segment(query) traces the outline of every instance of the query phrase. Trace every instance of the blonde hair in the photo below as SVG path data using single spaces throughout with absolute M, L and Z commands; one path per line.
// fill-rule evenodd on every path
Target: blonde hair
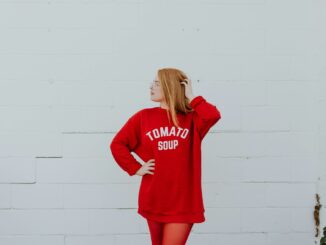
M 177 113 L 185 114 L 189 112 L 194 111 L 189 104 L 189 100 L 185 95 L 185 85 L 181 84 L 181 82 L 188 78 L 186 74 L 182 71 L 176 68 L 163 68 L 158 70 L 158 78 L 161 85 L 161 89 L 165 99 L 165 102 L 169 108 L 167 112 L 168 114 L 169 122 L 171 122 L 171 117 L 173 124 L 177 127 L 179 127 Z

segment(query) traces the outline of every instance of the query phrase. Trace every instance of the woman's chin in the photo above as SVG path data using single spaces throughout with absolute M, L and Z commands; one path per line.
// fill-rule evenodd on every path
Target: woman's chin
M 151 99 L 150 97 L 151 101 L 155 102 L 159 102 L 161 101 L 155 98 L 151 97 Z

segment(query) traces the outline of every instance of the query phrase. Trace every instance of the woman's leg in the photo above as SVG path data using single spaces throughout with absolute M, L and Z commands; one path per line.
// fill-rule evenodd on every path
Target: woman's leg
M 163 236 L 162 245 L 185 245 L 189 235 L 193 226 L 193 223 L 165 223 L 164 225 L 163 232 Z
M 162 243 L 163 227 L 164 223 L 154 221 L 147 219 L 147 221 L 150 233 L 152 244 L 153 245 L 162 245 Z

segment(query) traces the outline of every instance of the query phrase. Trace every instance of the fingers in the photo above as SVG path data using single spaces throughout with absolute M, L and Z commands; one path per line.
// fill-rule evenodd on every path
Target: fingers
M 153 175 L 155 173 L 150 171 L 151 170 L 155 170 L 155 159 L 151 159 L 145 164 L 147 165 L 146 168 L 145 174 L 146 173 Z
M 148 164 L 148 169 L 153 170 L 155 169 L 155 163 L 152 163 Z
M 146 171 L 146 173 L 152 174 L 153 176 L 154 172 L 149 171 L 151 170 L 155 170 L 155 168 L 153 167 L 148 167 Z
M 155 159 L 150 159 L 146 164 L 149 166 L 155 165 Z

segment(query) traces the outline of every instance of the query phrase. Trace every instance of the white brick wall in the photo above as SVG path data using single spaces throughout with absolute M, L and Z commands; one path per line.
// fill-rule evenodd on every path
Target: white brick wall
M 132 113 L 141 108 L 155 105 L 149 98 L 149 85 L 157 69 L 163 67 L 176 67 L 185 71 L 193 81 L 195 94 L 204 96 L 221 110 L 223 117 L 211 130 L 203 142 L 203 188 L 207 222 L 194 226 L 188 241 L 194 245 L 240 244 L 251 245 L 313 245 L 315 230 L 313 216 L 316 191 L 322 196 L 321 227 L 326 226 L 326 34 L 326 2 L 322 0 L 167 0 L 156 1 L 141 0 L 0 0 L 0 225 L 0 245 L 102 245 L 151 244 L 146 221 L 137 214 L 137 197 L 140 178 L 136 176 L 131 178 L 117 166 L 109 151 L 109 143 L 116 132 Z

